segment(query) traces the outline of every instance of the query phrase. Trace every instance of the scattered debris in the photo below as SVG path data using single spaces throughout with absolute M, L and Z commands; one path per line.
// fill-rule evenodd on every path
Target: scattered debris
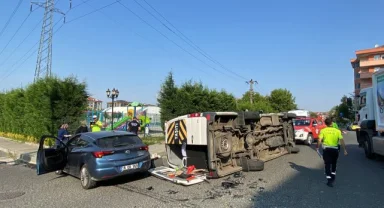
M 148 190 L 153 190 L 155 189 L 151 186 L 146 189 Z
M 244 177 L 242 172 L 236 172 L 236 174 L 235 172 L 233 176 L 236 178 Z
M 258 187 L 258 182 L 255 181 L 253 182 L 249 184 L 248 183 L 248 188 L 254 189 Z
M 263 187 L 259 187 L 259 192 L 261 192 L 265 190 L 265 188 Z
M 258 179 L 260 182 L 267 183 L 267 181 L 261 178 Z
M 233 195 L 233 198 L 243 198 L 243 195 Z
M 177 191 L 169 190 L 168 189 L 168 194 L 174 194 L 179 193 Z
M 222 185 L 225 189 L 232 188 L 233 188 L 238 185 L 234 182 L 232 181 L 224 181 L 223 180 Z

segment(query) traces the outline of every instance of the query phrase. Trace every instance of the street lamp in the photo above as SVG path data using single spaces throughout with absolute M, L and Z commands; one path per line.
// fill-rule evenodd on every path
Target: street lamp
M 114 99 L 117 98 L 118 98 L 119 93 L 118 89 L 113 88 L 112 92 L 111 90 L 110 92 L 109 87 L 107 91 L 106 90 L 107 97 L 112 99 L 112 117 L 111 128 L 113 131 L 113 118 L 114 110 L 113 112 L 114 108 Z

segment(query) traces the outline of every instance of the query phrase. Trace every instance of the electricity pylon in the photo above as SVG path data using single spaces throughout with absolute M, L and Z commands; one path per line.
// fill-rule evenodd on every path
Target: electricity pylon
M 250 103 L 253 104 L 253 95 L 254 89 L 253 91 L 253 86 L 256 82 L 257 85 L 259 83 L 255 80 L 251 79 L 250 81 L 246 81 L 246 83 L 250 85 L 250 90 L 249 88 L 250 96 Z
M 54 13 L 56 12 L 64 15 L 64 23 L 65 21 L 65 13 L 55 8 L 54 4 L 54 0 L 46 0 L 45 3 L 37 2 L 31 2 L 31 6 L 30 8 L 32 12 L 32 5 L 36 5 L 45 9 L 42 27 L 39 46 L 37 59 L 35 73 L 34 77 L 34 81 L 38 81 L 36 80 L 43 77 L 51 77 L 52 57 L 52 47 L 53 25 L 53 21 Z M 69 0 L 71 7 L 71 0 Z

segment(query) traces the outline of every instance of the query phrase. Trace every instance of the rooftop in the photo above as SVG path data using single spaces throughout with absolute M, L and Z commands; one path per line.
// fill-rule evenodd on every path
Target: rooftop
M 132 103 L 130 101 L 122 100 L 115 100 L 114 103 Z M 113 103 L 111 102 L 113 101 L 110 101 L 106 103 L 110 104 Z
M 101 102 L 103 101 L 97 99 L 90 96 L 87 98 L 88 101 Z
M 366 55 L 373 54 L 377 53 L 384 52 L 384 45 L 378 46 L 380 45 L 377 45 L 373 48 L 358 50 L 355 52 L 357 56 L 360 55 Z

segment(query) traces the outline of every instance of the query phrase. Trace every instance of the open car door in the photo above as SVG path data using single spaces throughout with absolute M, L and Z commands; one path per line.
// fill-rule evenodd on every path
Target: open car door
M 68 149 L 66 145 L 59 140 L 61 144 L 61 147 L 51 148 L 53 147 L 46 148 L 44 147 L 44 143 L 46 139 L 53 139 L 58 140 L 58 138 L 53 136 L 51 136 L 45 135 L 41 137 L 37 154 L 36 165 L 37 175 L 40 175 L 51 172 L 64 169 L 65 166 L 67 162 L 67 155 Z

